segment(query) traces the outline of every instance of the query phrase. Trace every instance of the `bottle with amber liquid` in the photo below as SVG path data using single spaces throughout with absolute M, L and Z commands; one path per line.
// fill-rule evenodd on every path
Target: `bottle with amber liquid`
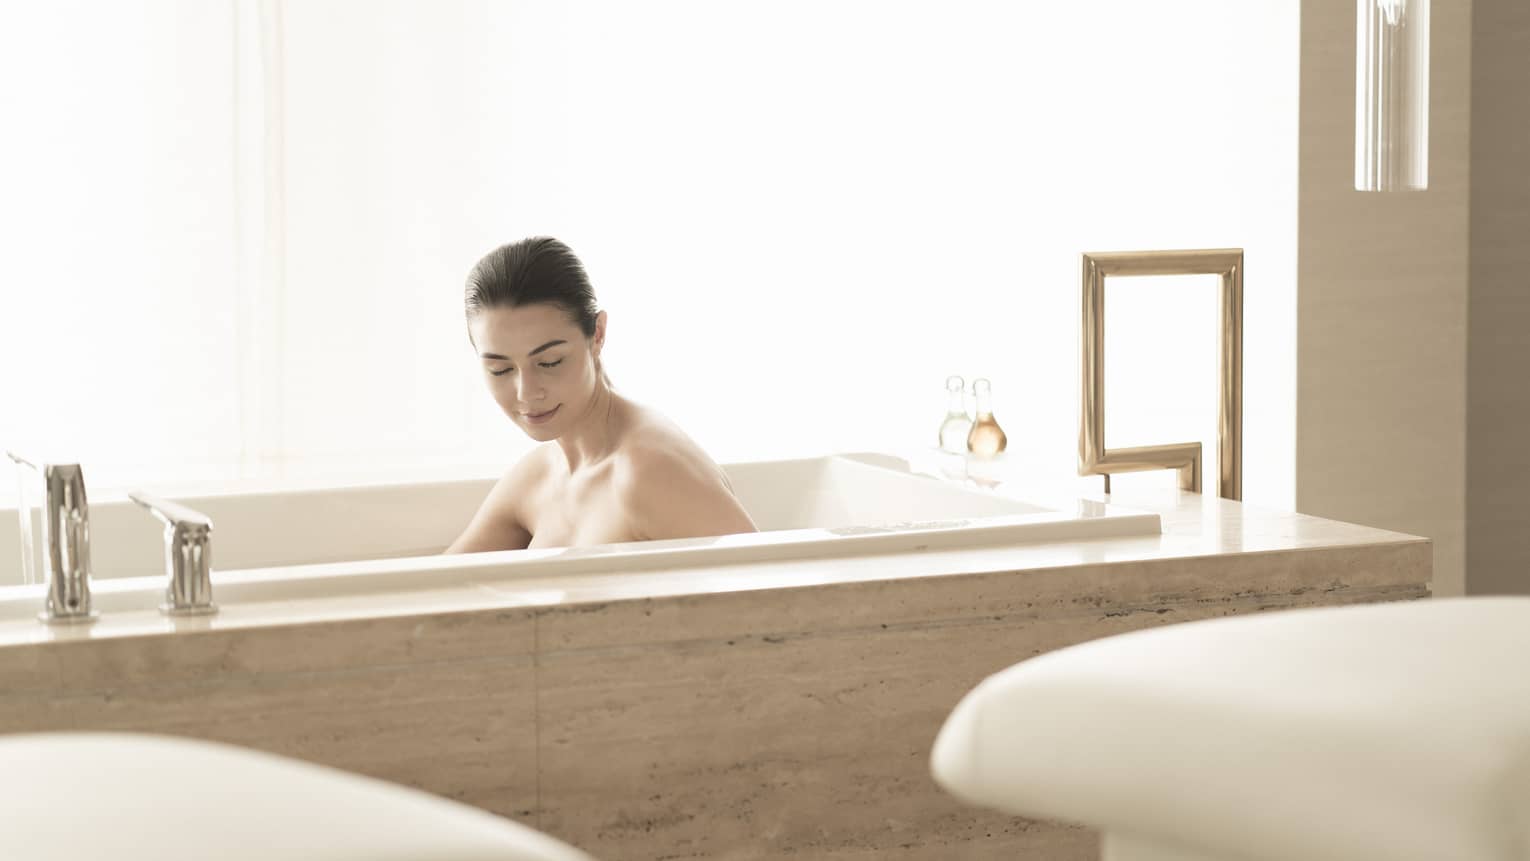
M 965 404 L 965 388 L 964 379 L 957 375 L 952 375 L 946 380 L 947 398 L 947 413 L 939 431 L 939 444 L 941 449 L 952 454 L 966 454 L 966 441 L 973 423 Z
M 967 436 L 966 445 L 968 451 L 977 458 L 987 459 L 996 457 L 1006 449 L 1007 437 L 993 416 L 992 411 L 990 382 L 985 378 L 978 378 L 973 381 L 973 392 L 976 403 L 976 418 Z

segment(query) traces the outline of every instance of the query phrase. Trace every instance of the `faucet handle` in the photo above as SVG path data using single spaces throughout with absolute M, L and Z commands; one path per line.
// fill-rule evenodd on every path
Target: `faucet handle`
M 146 509 L 172 529 L 184 527 L 188 532 L 199 529 L 211 532 L 212 521 L 203 514 L 181 504 L 139 491 L 132 491 L 128 495 L 133 501 Z
M 166 556 L 166 570 L 169 577 L 165 603 L 158 608 L 166 615 L 204 615 L 218 612 L 213 600 L 210 578 L 210 534 L 214 525 L 208 517 L 186 506 L 139 491 L 128 493 L 130 499 L 146 509 L 165 524 Z
M 4 454 L 18 466 L 30 468 L 40 476 L 45 475 L 49 469 L 68 470 L 81 470 L 80 463 L 66 459 L 57 459 L 51 456 L 63 453 L 49 449 L 43 449 L 31 448 L 28 454 L 21 454 L 15 449 L 6 449 Z

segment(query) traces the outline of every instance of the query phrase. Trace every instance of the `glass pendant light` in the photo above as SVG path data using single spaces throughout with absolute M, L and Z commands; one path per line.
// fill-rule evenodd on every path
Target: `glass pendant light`
M 1357 0 L 1355 186 L 1360 191 L 1395 191 L 1427 189 L 1428 176 L 1429 0 Z

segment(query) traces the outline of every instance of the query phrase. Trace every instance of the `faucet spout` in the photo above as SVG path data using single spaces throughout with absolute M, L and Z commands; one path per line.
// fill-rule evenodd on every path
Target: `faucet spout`
M 45 485 L 42 532 L 45 551 L 44 560 L 48 590 L 44 609 L 39 615 L 39 619 L 50 624 L 75 624 L 95 621 L 100 615 L 93 610 L 90 586 L 91 567 L 89 533 L 89 513 L 83 472 L 79 464 L 39 464 L 7 450 L 6 455 L 17 464 L 39 473 Z

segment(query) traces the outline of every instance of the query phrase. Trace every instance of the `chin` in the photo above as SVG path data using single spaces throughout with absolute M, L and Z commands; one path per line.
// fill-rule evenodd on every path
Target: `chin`
M 517 424 L 527 436 L 536 441 L 543 442 L 554 440 L 562 434 L 556 426 L 533 426 L 518 420 Z

